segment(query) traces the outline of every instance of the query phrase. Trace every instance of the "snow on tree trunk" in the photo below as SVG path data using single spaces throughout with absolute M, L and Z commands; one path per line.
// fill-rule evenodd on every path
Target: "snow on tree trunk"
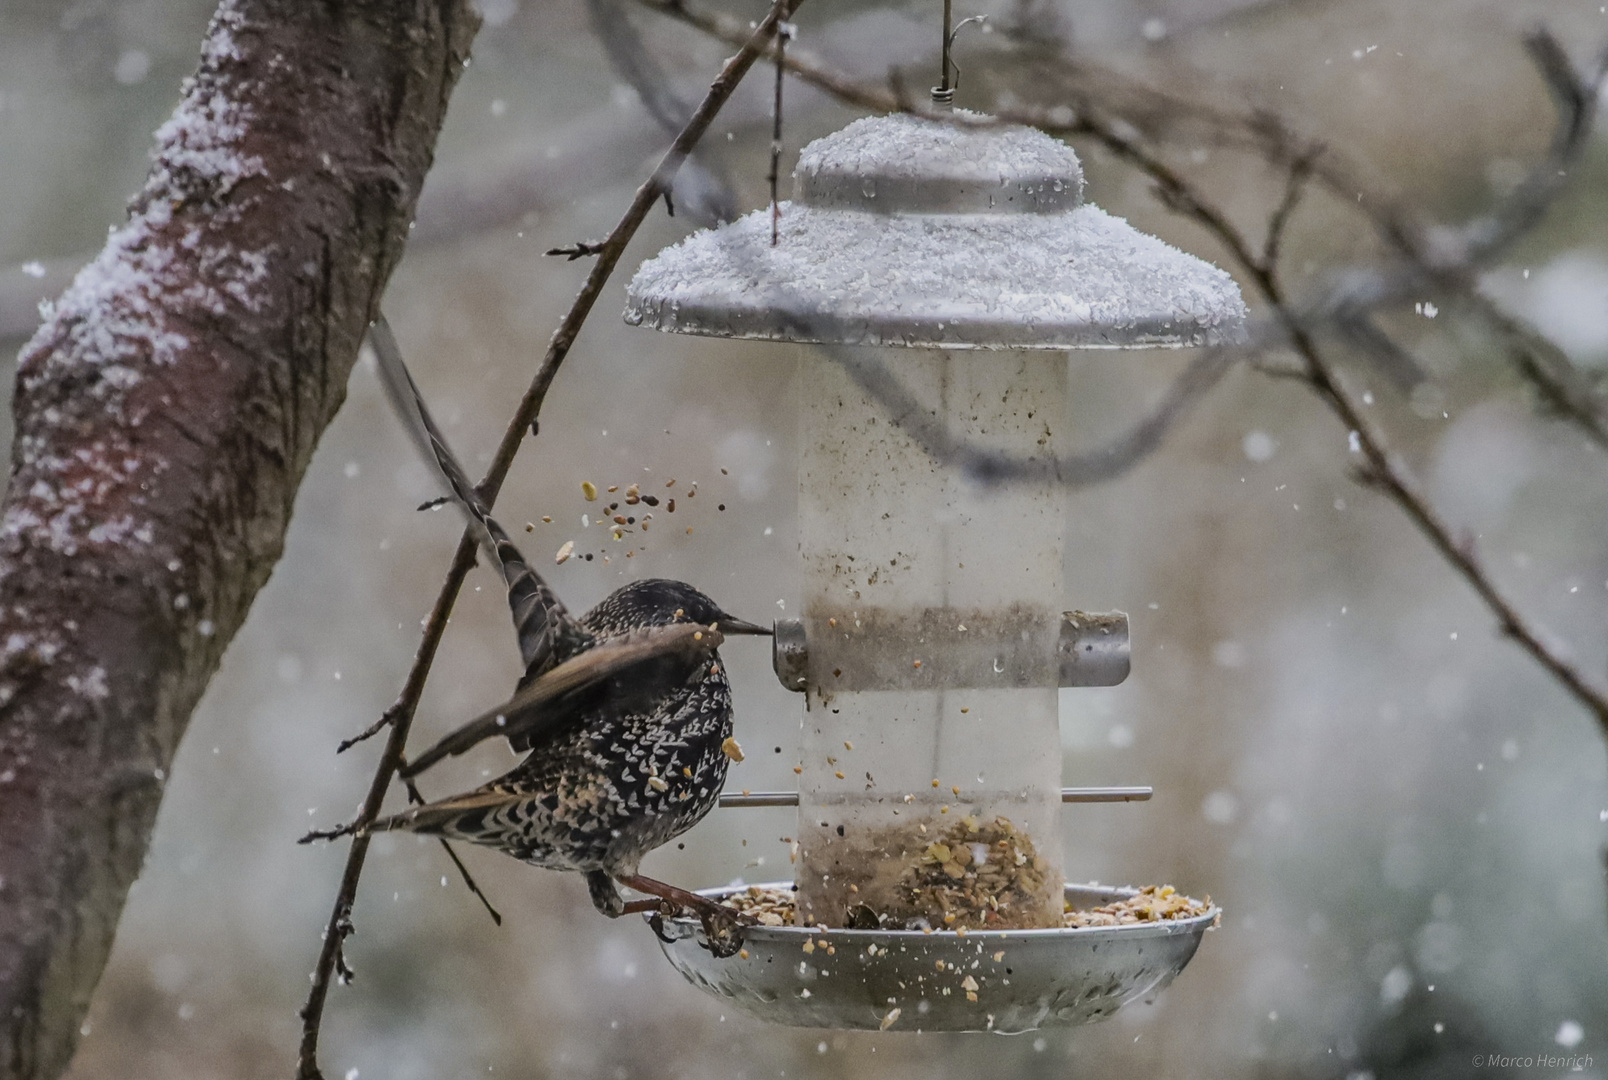
M 125 224 L 57 302 L 19 360 L 11 479 L 0 513 L 0 1078 L 53 1077 L 66 1068 L 129 888 L 139 872 L 168 771 L 192 710 L 279 555 L 298 485 L 320 435 L 338 408 L 361 340 L 399 255 L 453 84 L 463 68 L 477 21 L 466 0 L 224 0 L 210 26 L 200 65 L 173 117 L 158 131 L 153 168 Z

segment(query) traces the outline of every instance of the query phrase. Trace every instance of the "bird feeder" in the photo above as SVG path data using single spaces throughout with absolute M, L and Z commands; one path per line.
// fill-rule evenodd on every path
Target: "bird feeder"
M 796 926 L 750 928 L 744 958 L 717 959 L 695 947 L 695 924 L 673 925 L 665 953 L 691 981 L 768 1020 L 807 1026 L 1013 1031 L 1096 1019 L 1166 983 L 1188 960 L 1213 916 L 1131 927 L 1065 927 L 1064 908 L 1109 902 L 1122 891 L 1066 888 L 1062 863 L 1058 688 L 1121 683 L 1129 671 L 1127 616 L 1062 611 L 1065 504 L 1053 473 L 1067 447 L 1067 349 L 1204 346 L 1242 335 L 1245 306 L 1231 277 L 1083 201 L 1084 175 L 1073 150 L 1041 132 L 958 111 L 941 120 L 906 115 L 865 118 L 804 148 L 774 236 L 770 209 L 692 236 L 643 264 L 629 286 L 626 322 L 663 331 L 826 345 L 801 351 L 802 427 L 798 514 L 803 576 L 803 618 L 777 622 L 775 667 L 785 686 L 805 693 L 797 834 Z M 1025 480 L 989 484 L 943 464 L 931 453 L 934 436 L 1024 464 Z M 1073 793 L 1074 801 L 1136 797 L 1122 790 Z M 887 379 L 910 407 L 890 416 Z M 800 951 L 813 938 L 834 947 Z

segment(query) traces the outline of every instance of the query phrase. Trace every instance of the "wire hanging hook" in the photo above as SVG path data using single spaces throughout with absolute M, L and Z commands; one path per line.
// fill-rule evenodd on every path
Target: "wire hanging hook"
M 985 24 L 987 15 L 976 15 L 965 18 L 960 23 L 952 25 L 952 0 L 944 0 L 943 13 L 940 84 L 932 88 L 931 95 L 934 105 L 953 105 L 954 92 L 959 89 L 960 67 L 952 60 L 952 46 L 960 31 L 970 24 Z M 954 77 L 951 82 L 951 71 Z

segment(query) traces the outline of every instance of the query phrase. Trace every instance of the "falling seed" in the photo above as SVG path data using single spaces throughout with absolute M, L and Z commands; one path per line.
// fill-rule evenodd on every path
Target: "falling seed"
M 598 493 L 595 485 L 589 481 L 584 481 L 581 486 L 584 498 L 588 501 L 595 501 Z
M 684 777 L 690 779 L 692 778 L 692 773 L 690 767 L 684 766 L 682 770 Z
M 967 628 L 964 624 L 957 624 L 957 630 L 961 632 L 966 632 Z
M 535 528 L 534 523 L 526 522 L 525 525 L 525 532 L 533 532 Z
M 935 965 L 936 969 L 942 971 L 945 967 L 945 962 L 941 959 L 935 960 Z
M 937 788 L 941 786 L 940 782 L 936 777 L 931 781 L 932 787 Z
M 675 513 L 675 502 L 674 497 L 668 500 L 666 507 L 668 513 Z
M 827 624 L 831 627 L 837 627 L 837 621 L 835 617 L 829 619 Z
M 841 771 L 835 771 L 835 777 L 840 780 L 845 779 L 845 774 Z
M 744 761 L 744 754 L 736 739 L 728 736 L 723 742 L 721 748 L 723 753 L 731 760 L 735 762 L 740 762 Z
M 806 941 L 802 947 L 802 951 L 807 954 L 812 954 L 815 950 L 815 946 L 812 939 L 806 939 Z
M 802 766 L 794 766 L 793 770 L 795 774 L 802 774 Z
M 627 519 L 625 515 L 616 514 L 612 519 L 615 524 L 624 526 L 623 525 L 627 524 Z
M 694 641 L 702 641 L 704 636 L 701 631 L 696 631 L 693 636 Z
M 896 1007 L 890 1010 L 882 1019 L 879 1026 L 879 1030 L 886 1031 L 898 1021 L 902 1011 L 900 1008 Z
M 917 669 L 922 668 L 922 661 L 918 659 L 913 662 L 913 667 Z
M 846 740 L 844 743 L 845 750 L 853 750 L 853 746 L 852 742 Z
M 660 501 L 657 496 L 649 495 L 641 497 L 641 501 L 651 507 L 657 507 Z
M 668 783 L 659 777 L 655 776 L 648 778 L 648 785 L 655 790 L 662 792 L 668 789 Z
M 561 564 L 567 561 L 571 556 L 574 550 L 575 545 L 573 540 L 564 543 L 558 550 L 555 556 L 555 563 Z
M 722 475 L 729 475 L 729 472 L 727 468 L 721 467 L 720 471 Z
M 540 520 L 544 523 L 551 523 L 553 519 L 551 516 L 543 516 Z
M 1003 961 L 1005 954 L 1005 950 L 1000 950 L 993 954 L 992 958 L 996 963 Z
M 958 796 L 960 793 L 960 789 L 957 785 L 952 787 L 952 793 Z
M 665 486 L 667 489 L 674 487 L 676 481 L 673 477 L 666 482 Z
M 961 988 L 967 991 L 974 992 L 978 990 L 979 986 L 974 977 L 968 974 L 961 984 Z
M 694 532 L 693 527 L 688 526 L 685 531 L 687 535 L 690 535 Z
M 726 507 L 724 503 L 722 503 L 717 505 L 717 510 L 721 512 L 725 511 Z
M 683 618 L 685 614 L 684 609 L 679 608 L 674 612 L 674 616 L 677 620 Z
M 612 535 L 614 540 L 619 541 L 623 539 L 623 532 L 618 529 L 614 530 Z
M 744 948 L 739 950 L 739 957 L 743 959 L 748 959 L 750 955 L 748 950 Z
M 959 711 L 963 714 L 969 713 L 969 707 L 962 707 Z

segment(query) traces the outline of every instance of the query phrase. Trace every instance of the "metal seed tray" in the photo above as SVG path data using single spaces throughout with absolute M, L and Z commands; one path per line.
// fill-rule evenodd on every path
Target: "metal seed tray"
M 1109 927 L 1001 931 L 935 932 L 745 926 L 743 955 L 717 960 L 701 943 L 702 929 L 691 917 L 665 921 L 664 954 L 689 982 L 759 1019 L 789 1026 L 867 1030 L 1024 1032 L 1043 1027 L 1080 1025 L 1104 1019 L 1123 1006 L 1161 991 L 1185 967 L 1220 911 L 1216 908 L 1190 919 Z M 1067 885 L 1066 898 L 1076 909 L 1098 906 L 1136 895 L 1133 888 Z M 702 895 L 719 900 L 745 886 L 700 890 Z M 969 1001 L 963 983 L 974 979 L 977 1002 Z M 786 890 L 790 881 L 762 886 Z

